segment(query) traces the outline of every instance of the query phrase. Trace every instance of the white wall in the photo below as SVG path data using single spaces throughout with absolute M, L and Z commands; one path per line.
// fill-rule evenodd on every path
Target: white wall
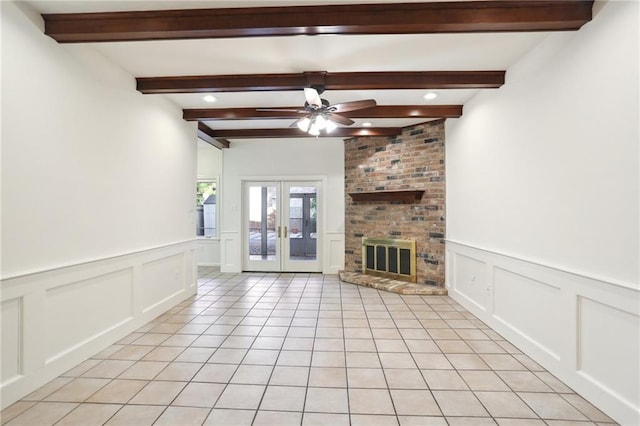
M 281 140 L 275 139 L 233 141 L 230 148 L 225 150 L 223 159 L 221 235 L 221 271 L 226 272 L 239 272 L 242 267 L 242 221 L 241 217 L 242 199 L 242 179 L 249 180 L 253 177 L 265 178 L 271 176 L 281 178 L 292 177 L 299 178 L 303 176 L 326 177 L 326 185 L 324 189 L 325 211 L 322 246 L 323 273 L 336 273 L 344 266 L 344 141 L 338 138 L 302 138 Z
M 621 423 L 636 424 L 640 421 L 640 378 L 638 360 L 640 326 L 639 269 L 639 115 L 639 19 L 638 2 L 596 2 L 594 19 L 579 31 L 552 34 L 507 71 L 505 86 L 497 90 L 480 94 L 465 105 L 462 119 L 447 120 L 447 279 L 451 295 L 524 349 Z
M 198 180 L 203 180 L 216 179 L 218 182 L 217 192 L 218 200 L 220 200 L 221 179 L 223 151 L 199 139 L 197 146 L 197 176 Z M 218 235 L 214 238 L 206 238 L 202 237 L 198 238 L 198 265 L 207 266 L 220 266 L 220 247 L 219 228 Z
M 41 18 L 20 4 L 2 1 L 2 223 L 1 318 L 2 352 L 1 399 L 3 408 L 117 340 L 195 292 L 196 275 L 194 190 L 196 177 L 196 127 L 182 120 L 179 108 L 161 99 L 136 93 L 135 80 L 87 46 L 60 45 L 44 35 Z
M 61 45 L 43 34 L 41 18 L 37 15 L 28 17 L 12 2 L 2 2 L 2 275 L 6 277 L 159 246 L 193 238 L 193 198 L 196 164 L 195 124 L 183 122 L 178 107 L 156 97 L 142 95 L 135 91 L 135 79 L 103 58 L 89 46 Z

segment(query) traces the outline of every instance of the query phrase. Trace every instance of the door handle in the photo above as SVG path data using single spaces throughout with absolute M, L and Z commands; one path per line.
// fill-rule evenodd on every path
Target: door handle
M 286 225 L 284 228 L 284 238 L 287 238 L 288 235 L 287 234 L 288 230 Z
M 281 238 L 281 226 L 278 226 L 277 231 L 277 238 Z

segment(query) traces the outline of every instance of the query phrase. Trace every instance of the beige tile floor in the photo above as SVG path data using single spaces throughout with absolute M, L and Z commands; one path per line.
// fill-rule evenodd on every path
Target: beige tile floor
M 198 293 L 133 333 L 2 411 L 2 423 L 12 426 L 87 425 L 279 425 L 569 425 L 610 424 L 614 422 L 447 296 L 404 296 L 339 282 L 338 277 L 315 274 L 270 274 L 260 273 L 222 274 L 214 268 L 200 268 Z

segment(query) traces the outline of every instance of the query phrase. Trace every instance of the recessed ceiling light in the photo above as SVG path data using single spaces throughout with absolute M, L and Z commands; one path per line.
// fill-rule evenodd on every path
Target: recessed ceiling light
M 365 127 L 371 127 L 372 125 L 372 123 L 370 122 L 366 122 L 362 123 L 362 126 Z
M 432 100 L 438 97 L 438 94 L 434 92 L 428 92 L 423 96 L 425 100 Z
M 212 103 L 217 101 L 217 98 L 215 96 L 211 95 L 207 95 L 203 97 L 203 99 L 204 101 Z

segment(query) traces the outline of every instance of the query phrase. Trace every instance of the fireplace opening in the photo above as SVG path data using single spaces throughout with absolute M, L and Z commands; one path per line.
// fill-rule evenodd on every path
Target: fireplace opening
M 381 238 L 372 238 L 364 237 L 362 241 L 362 257 L 363 273 L 371 275 L 411 282 L 417 282 L 416 264 L 416 244 L 415 240 L 405 240 Z

